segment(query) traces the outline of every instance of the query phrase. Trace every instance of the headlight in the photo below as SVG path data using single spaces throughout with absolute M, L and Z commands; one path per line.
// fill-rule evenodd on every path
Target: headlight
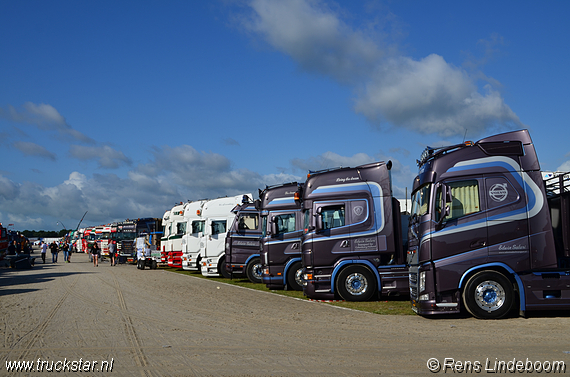
M 425 301 L 429 300 L 429 294 L 422 294 L 424 295 L 420 295 L 418 299 L 418 301 Z
M 420 272 L 419 277 L 419 292 L 423 292 L 425 289 L 425 272 Z

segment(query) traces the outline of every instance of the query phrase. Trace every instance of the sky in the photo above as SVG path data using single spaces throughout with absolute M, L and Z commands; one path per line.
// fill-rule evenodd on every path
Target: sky
M 415 161 L 426 146 L 438 147 L 518 129 L 529 129 L 544 171 L 570 171 L 570 147 L 567 141 L 569 112 L 570 2 L 566 1 L 341 1 L 297 0 L 76 1 L 0 0 L 0 223 L 15 230 L 46 230 L 75 229 L 86 212 L 82 227 L 141 217 L 160 217 L 178 202 L 257 192 L 269 185 L 305 180 L 307 171 L 392 160 L 393 194 L 400 199 L 409 194 L 417 168 Z

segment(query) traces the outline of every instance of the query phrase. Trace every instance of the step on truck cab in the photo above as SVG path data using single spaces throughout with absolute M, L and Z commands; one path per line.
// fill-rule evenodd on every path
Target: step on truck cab
M 304 234 L 302 238 L 302 251 L 305 284 L 304 292 L 310 299 L 343 299 L 349 301 L 364 301 L 377 298 L 381 295 L 391 295 L 408 294 L 408 271 L 405 261 L 405 252 L 399 201 L 392 196 L 390 170 L 392 163 L 378 162 L 352 168 L 340 168 L 314 172 L 310 172 L 303 188 Z
M 270 289 L 280 289 L 303 290 L 303 285 L 302 275 L 303 269 L 301 258 L 301 238 L 303 231 L 303 218 L 301 210 L 301 204 L 300 189 L 303 185 L 295 182 L 268 187 L 259 193 L 258 207 L 261 211 L 263 230 L 261 244 L 262 282 Z
M 262 234 L 260 219 L 260 214 L 254 203 L 249 201 L 247 196 L 245 202 L 235 207 L 232 211 L 235 215 L 233 222 L 229 229 L 226 238 L 225 254 L 226 268 L 223 272 L 225 277 L 247 277 L 252 283 L 261 283 L 260 239 Z
M 427 148 L 418 161 L 419 173 L 414 182 L 412 197 L 412 216 L 409 229 L 408 261 L 410 265 L 410 296 L 413 310 L 422 315 L 459 313 L 463 307 L 476 318 L 503 318 L 516 308 L 522 314 L 530 310 L 570 309 L 570 197 L 567 174 L 556 175 L 544 182 L 535 149 L 527 129 L 488 137 L 481 140 L 437 149 Z
M 225 241 L 228 228 L 234 219 L 235 215 L 231 210 L 237 205 L 242 203 L 244 196 L 247 196 L 249 201 L 252 201 L 252 194 L 243 194 L 238 196 L 220 198 L 211 200 L 205 203 L 203 207 L 202 216 L 205 218 L 204 241 L 201 245 L 200 251 L 201 263 L 201 271 L 203 276 L 218 276 L 225 272 Z
M 200 270 L 200 244 L 205 241 L 204 238 L 204 228 L 205 220 L 202 216 L 203 207 L 207 200 L 199 200 L 186 204 L 184 211 L 184 216 L 186 223 L 186 232 L 182 238 L 182 268 L 185 270 L 196 271 Z

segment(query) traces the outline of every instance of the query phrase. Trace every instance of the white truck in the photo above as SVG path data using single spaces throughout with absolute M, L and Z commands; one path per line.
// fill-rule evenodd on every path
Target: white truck
M 190 270 L 197 271 L 201 269 L 200 262 L 200 244 L 204 242 L 204 234 L 205 220 L 202 215 L 203 206 L 208 200 L 201 200 L 187 203 L 184 209 L 184 218 L 186 222 L 186 233 L 182 238 L 182 268 L 185 270 Z
M 162 238 L 167 240 L 163 245 L 163 249 L 167 254 L 167 262 L 169 267 L 178 268 L 182 268 L 182 237 L 186 232 L 186 222 L 184 218 L 184 208 L 187 203 L 181 203 L 176 205 L 171 209 L 170 214 L 165 225 L 165 236 Z M 167 234 L 168 229 L 168 236 Z
M 208 201 L 203 205 L 202 216 L 205 220 L 204 239 L 200 246 L 201 268 L 202 275 L 207 276 L 217 276 L 230 277 L 225 267 L 225 240 L 228 229 L 235 217 L 235 213 L 231 212 L 235 206 L 244 202 L 244 200 L 253 201 L 251 194 L 236 195 L 238 196 L 220 198 Z

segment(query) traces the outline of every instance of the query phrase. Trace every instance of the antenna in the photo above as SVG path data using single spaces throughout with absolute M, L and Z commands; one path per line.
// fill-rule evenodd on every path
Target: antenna
M 464 137 L 462 143 L 466 142 L 465 141 L 467 130 L 466 128 L 465 130 Z

